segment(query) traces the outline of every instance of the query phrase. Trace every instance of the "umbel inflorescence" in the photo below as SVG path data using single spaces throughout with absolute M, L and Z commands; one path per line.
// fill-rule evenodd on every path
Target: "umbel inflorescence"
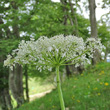
M 10 54 L 12 55 L 8 55 L 6 60 L 4 62 L 4 66 L 9 66 L 12 70 L 14 65 L 15 66 L 16 63 L 23 65 L 24 64 L 31 64 L 36 65 L 36 69 L 37 69 L 40 71 L 47 69 L 51 71 L 52 69 L 52 67 L 64 65 L 70 62 L 72 63 L 70 64 L 74 64 L 77 66 L 82 63 L 82 64 L 86 63 L 90 63 L 90 58 L 94 57 L 93 56 L 93 53 L 96 49 L 100 51 L 100 52 L 102 51 L 104 47 L 101 43 L 100 39 L 88 38 L 84 43 L 84 40 L 82 38 L 73 36 L 71 35 L 64 37 L 63 35 L 60 35 L 49 38 L 44 36 L 41 37 L 37 40 L 31 39 L 30 41 L 26 41 L 22 40 L 19 45 L 17 49 L 13 50 L 14 51 Z

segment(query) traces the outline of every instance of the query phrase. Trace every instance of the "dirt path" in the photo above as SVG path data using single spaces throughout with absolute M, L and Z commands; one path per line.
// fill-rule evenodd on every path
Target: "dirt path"
M 39 93 L 32 95 L 29 96 L 30 100 L 31 101 L 32 101 L 37 98 L 43 97 L 44 96 L 52 91 L 52 89 L 41 93 Z

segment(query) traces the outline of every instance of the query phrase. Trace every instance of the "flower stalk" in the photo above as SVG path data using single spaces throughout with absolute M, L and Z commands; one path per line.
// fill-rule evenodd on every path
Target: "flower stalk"
M 62 93 L 60 80 L 59 70 L 59 66 L 56 66 L 56 70 L 57 78 L 57 87 L 60 101 L 61 109 L 61 110 L 65 110 L 65 106 L 63 98 L 63 94 Z

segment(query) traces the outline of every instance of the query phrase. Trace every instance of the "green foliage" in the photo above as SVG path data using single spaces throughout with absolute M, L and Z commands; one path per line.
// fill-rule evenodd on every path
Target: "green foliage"
M 7 56 L 5 55 L 10 54 L 10 52 L 18 46 L 19 40 L 11 39 L 7 39 L 9 40 L 0 40 L 0 56 Z
M 36 78 L 36 79 L 40 78 L 44 79 L 48 77 L 48 75 L 49 77 L 51 73 L 48 71 L 47 70 L 40 72 L 38 70 L 37 71 L 35 66 L 30 66 L 29 64 L 28 69 L 28 74 L 30 78 Z
M 98 36 L 102 39 L 102 43 L 106 45 L 107 47 L 107 42 L 110 41 L 110 33 L 108 29 L 108 28 L 104 22 L 101 26 L 98 26 Z
M 108 0 L 102 0 L 103 3 L 102 8 L 108 8 L 110 5 L 110 1 Z
M 88 28 L 90 27 L 90 23 L 89 20 L 80 15 L 77 15 L 78 23 L 79 36 L 83 37 L 85 39 L 89 37 L 90 37 L 90 33 Z
M 89 110 L 93 109 L 102 110 L 110 110 L 109 103 L 110 96 L 108 95 L 110 90 L 110 78 L 109 80 L 110 74 L 109 63 L 102 62 L 102 63 L 97 64 L 97 65 L 92 67 L 91 70 L 89 67 L 83 74 L 79 75 L 78 75 L 66 80 L 67 81 L 63 82 L 62 86 L 66 108 L 69 108 L 69 110 L 74 110 L 72 109 L 79 110 L 85 110 L 85 109 Z M 57 92 L 57 90 L 54 90 L 54 91 L 47 95 L 30 103 L 25 104 L 17 110 L 25 110 L 23 109 L 30 110 L 58 110 L 60 109 L 58 97 Z
M 4 63 L 0 62 L 0 91 L 6 87 L 8 87 L 8 79 L 7 81 L 8 73 L 8 69 L 7 68 L 3 68 L 3 64 Z
M 8 87 L 8 83 L 9 69 L 3 66 L 3 60 L 5 59 L 6 55 L 12 53 L 10 52 L 18 46 L 19 40 L 12 39 L 4 40 L 6 39 L 1 39 L 0 42 L 0 61 L 1 59 L 0 64 L 0 90 L 1 90 L 6 87 L 7 88 Z
M 101 37 L 102 44 L 106 46 L 106 53 L 110 52 L 110 34 L 109 29 L 105 23 L 104 23 L 100 26 L 98 26 L 98 35 L 100 39 Z
M 1 4 L 3 5 L 0 6 L 1 10 L 0 10 L 3 15 L 5 15 L 6 16 L 1 16 L 2 20 L 3 23 L 0 23 L 0 30 L 5 30 L 1 32 L 0 33 L 1 37 L 5 37 L 16 38 L 17 33 L 21 34 L 23 33 L 27 33 L 23 35 L 24 38 L 29 39 L 29 38 L 32 34 L 35 38 L 36 39 L 41 36 L 49 36 L 49 37 L 61 34 L 69 35 L 70 34 L 74 34 L 73 32 L 75 29 L 75 25 L 71 26 L 71 24 L 68 17 L 68 25 L 63 26 L 65 25 L 63 24 L 64 18 L 64 14 L 68 14 L 70 17 L 71 15 L 70 10 L 70 6 L 71 5 L 67 4 L 68 12 L 66 13 L 64 13 L 62 7 L 61 3 L 55 3 L 50 0 L 35 1 L 31 2 L 31 0 L 27 1 L 27 0 L 10 1 L 4 0 L 3 4 L 1 1 Z M 80 15 L 79 14 L 75 14 L 77 15 L 78 23 L 79 36 L 84 36 L 88 37 L 88 30 L 87 28 L 89 24 L 89 21 Z M 4 6 L 8 3 L 10 4 L 9 7 Z M 7 21 L 4 24 L 3 20 Z M 78 8 L 75 8 L 75 12 L 76 10 Z M 13 28 L 12 29 L 12 30 L 9 29 Z M 80 1 L 75 1 L 78 2 Z M 73 20 L 74 22 L 74 17 Z M 10 26 L 11 28 L 8 27 Z

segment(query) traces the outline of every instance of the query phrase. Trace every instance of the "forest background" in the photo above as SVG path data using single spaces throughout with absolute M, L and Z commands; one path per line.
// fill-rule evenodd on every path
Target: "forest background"
M 17 107 L 19 107 L 24 103 L 28 101 L 29 101 L 28 86 L 28 78 L 31 77 L 40 77 L 45 78 L 47 77 L 51 74 L 47 71 L 43 71 L 42 74 L 35 70 L 35 67 L 24 65 L 22 68 L 18 63 L 12 72 L 10 69 L 3 66 L 4 60 L 5 60 L 7 55 L 11 53 L 13 49 L 17 48 L 18 45 L 21 40 L 30 40 L 30 38 L 33 38 L 37 40 L 40 36 L 46 36 L 51 37 L 57 35 L 63 34 L 64 36 L 69 35 L 74 35 L 78 37 L 83 37 L 83 39 L 90 38 L 88 37 L 101 38 L 102 40 L 102 44 L 106 46 L 105 55 L 106 56 L 110 51 L 110 18 L 109 20 L 110 14 L 110 0 L 102 0 L 102 2 L 97 4 L 96 5 L 95 0 L 60 0 L 60 2 L 54 2 L 50 0 L 17 0 L 18 1 L 12 0 L 0 0 L 0 104 L 1 110 L 6 110 L 13 109 L 13 107 L 11 95 L 13 96 L 17 103 Z M 72 69 L 72 71 L 70 66 L 66 66 L 65 71 L 67 76 L 69 77 L 75 69 L 79 73 L 83 71 L 82 67 L 76 69 L 73 65 Z M 97 8 L 101 8 L 102 10 L 106 10 L 107 13 L 101 14 L 102 15 L 100 19 L 96 20 L 96 16 L 99 14 L 95 12 Z M 99 55 L 94 59 L 93 60 L 93 64 L 96 64 L 100 59 Z M 89 18 L 84 16 L 83 12 L 84 10 L 85 12 L 84 13 L 89 13 Z M 24 91 L 26 95 L 24 98 Z

